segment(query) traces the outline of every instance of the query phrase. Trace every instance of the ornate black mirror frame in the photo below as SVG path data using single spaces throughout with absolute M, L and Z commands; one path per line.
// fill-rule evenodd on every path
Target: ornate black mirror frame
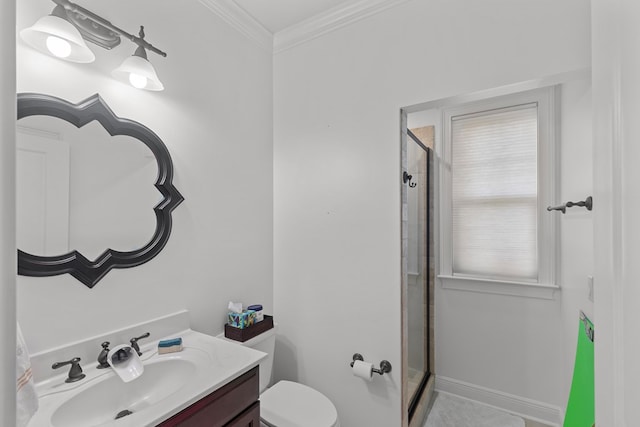
M 57 117 L 70 123 L 79 128 L 95 120 L 99 122 L 111 136 L 120 135 L 128 135 L 144 143 L 154 154 L 158 167 L 158 176 L 154 185 L 163 196 L 163 200 L 154 207 L 157 224 L 152 238 L 144 247 L 130 252 L 123 252 L 107 249 L 93 262 L 75 250 L 65 254 L 52 256 L 39 256 L 30 254 L 18 249 L 18 275 L 44 277 L 65 274 L 70 274 L 88 287 L 93 288 L 111 269 L 135 267 L 151 260 L 164 248 L 170 236 L 172 225 L 171 213 L 184 199 L 172 183 L 173 175 L 173 165 L 168 149 L 157 135 L 147 127 L 133 120 L 117 117 L 100 96 L 96 94 L 76 104 L 48 95 L 32 93 L 20 93 L 17 98 L 17 106 L 18 120 L 29 116 L 42 115 Z

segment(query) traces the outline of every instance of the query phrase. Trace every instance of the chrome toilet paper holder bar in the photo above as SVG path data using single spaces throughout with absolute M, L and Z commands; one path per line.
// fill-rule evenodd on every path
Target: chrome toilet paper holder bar
M 380 369 L 375 368 L 372 368 L 372 371 L 381 375 L 391 372 L 392 368 L 392 366 L 390 362 L 386 360 L 382 360 L 380 363 Z M 355 361 L 364 361 L 364 359 L 362 355 L 356 352 L 353 356 L 353 360 L 350 364 L 351 368 L 352 366 L 353 368 Z

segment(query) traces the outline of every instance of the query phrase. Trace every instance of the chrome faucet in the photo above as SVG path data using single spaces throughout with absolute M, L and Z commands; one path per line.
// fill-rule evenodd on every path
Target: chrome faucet
M 130 344 L 131 348 L 122 348 L 115 354 L 111 356 L 113 358 L 113 362 L 118 363 L 127 360 L 130 356 L 130 352 L 133 348 L 139 356 L 143 353 L 140 350 L 138 343 L 139 340 L 146 338 L 150 336 L 150 332 L 148 332 L 138 337 L 135 337 L 130 340 Z M 98 363 L 98 369 L 108 368 L 112 366 L 108 363 L 110 350 L 109 348 L 110 342 L 106 341 L 101 344 L 102 348 L 99 354 L 97 359 Z
M 52 369 L 57 369 L 63 366 L 67 365 L 71 365 L 68 375 L 68 377 L 64 382 L 70 383 L 78 381 L 82 379 L 86 376 L 83 372 L 81 367 L 79 363 L 81 360 L 78 356 L 68 361 L 60 362 L 56 362 L 52 364 Z
M 147 338 L 151 335 L 147 332 L 139 337 L 135 337 L 130 340 L 131 347 L 137 352 L 138 356 L 141 356 L 142 354 L 139 347 L 138 343 L 137 343 L 140 339 Z
M 110 368 L 109 357 L 113 363 L 120 363 L 127 360 L 130 356 L 132 349 L 131 347 L 126 347 L 118 349 L 115 354 L 111 355 L 111 351 L 109 348 L 110 342 L 106 341 L 101 344 L 102 349 L 97 359 L 98 363 L 97 369 L 101 369 Z
M 102 349 L 97 359 L 98 363 L 98 364 L 97 368 L 100 369 L 109 368 L 110 366 L 108 362 L 108 354 L 110 350 L 108 348 L 110 344 L 107 340 L 101 344 L 102 348 Z

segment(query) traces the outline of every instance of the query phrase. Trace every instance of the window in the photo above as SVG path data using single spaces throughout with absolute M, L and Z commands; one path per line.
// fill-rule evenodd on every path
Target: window
M 548 215 L 545 208 L 555 200 L 554 180 L 555 171 L 554 88 L 545 88 L 447 108 L 443 112 L 444 141 L 441 196 L 442 205 L 442 273 L 444 277 L 479 281 L 554 286 L 555 233 L 553 216 Z

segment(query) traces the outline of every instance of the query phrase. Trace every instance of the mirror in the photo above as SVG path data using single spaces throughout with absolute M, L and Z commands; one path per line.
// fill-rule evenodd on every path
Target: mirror
M 112 268 L 130 268 L 149 261 L 159 253 L 167 242 L 171 229 L 171 213 L 184 199 L 172 184 L 173 170 L 170 155 L 165 145 L 150 129 L 134 121 L 117 117 L 97 94 L 77 104 L 43 94 L 19 94 L 17 141 L 18 160 L 17 199 L 18 273 L 27 276 L 48 276 L 69 273 L 91 288 Z
M 153 234 L 155 223 L 153 208 L 163 197 L 153 186 L 158 173 L 157 163 L 150 149 L 139 141 L 127 135 L 111 136 L 96 120 L 80 128 L 56 117 L 38 115 L 22 118 L 17 128 L 17 241 L 19 249 L 35 255 L 51 256 L 69 252 L 73 247 L 91 260 L 97 258 L 106 247 L 125 252 L 144 246 Z

